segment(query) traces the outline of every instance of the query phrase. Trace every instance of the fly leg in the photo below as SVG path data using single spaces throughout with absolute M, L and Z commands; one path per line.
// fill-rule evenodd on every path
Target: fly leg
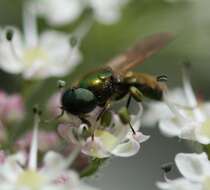
M 129 89 L 130 96 L 131 96 L 138 102 L 142 102 L 142 100 L 144 96 L 140 90 L 134 86 L 131 86 Z
M 132 134 L 136 134 L 136 133 L 131 123 L 130 119 L 130 115 L 128 109 L 130 105 L 132 97 L 133 98 L 138 102 L 141 102 L 143 97 L 143 95 L 136 87 L 132 86 L 131 86 L 129 90 L 129 95 L 126 105 L 127 106 L 121 109 L 123 110 L 120 110 L 119 114 L 121 118 L 122 122 L 129 124 L 129 126 L 131 130 L 134 133 Z
M 129 93 L 129 95 L 126 105 L 126 107 L 128 110 L 131 102 L 132 97 Z
M 108 100 L 103 108 L 98 115 L 96 119 L 96 121 L 98 121 L 110 107 L 111 105 L 110 100 Z

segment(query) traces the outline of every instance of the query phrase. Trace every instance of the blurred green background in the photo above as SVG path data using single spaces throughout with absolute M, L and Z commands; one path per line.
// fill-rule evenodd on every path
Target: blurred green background
M 143 37 L 156 32 L 169 32 L 173 33 L 175 37 L 172 43 L 155 56 L 145 62 L 138 70 L 157 75 L 164 74 L 168 75 L 170 88 L 181 85 L 181 63 L 189 60 L 192 64 L 192 79 L 193 87 L 207 99 L 210 94 L 209 87 L 210 79 L 209 75 L 210 67 L 210 0 L 179 0 L 175 1 L 153 0 L 131 0 L 131 2 L 123 11 L 123 16 L 120 22 L 111 26 L 102 25 L 95 23 L 93 27 L 83 42 L 81 49 L 83 53 L 83 61 L 81 65 L 76 68 L 75 72 L 67 77 L 69 82 L 75 80 L 78 74 L 102 65 L 114 55 L 122 51 Z M 172 161 L 176 152 L 189 151 L 185 144 L 174 139 L 167 139 L 159 134 L 158 130 L 144 129 L 145 133 L 152 135 L 151 140 L 142 145 L 142 150 L 137 156 L 127 159 L 122 159 L 116 158 L 108 164 L 99 172 L 99 176 L 92 179 L 93 183 L 105 190 L 125 190 L 129 189 L 136 190 L 151 190 L 156 189 L 154 184 L 161 176 L 160 165 L 165 162 Z M 0 0 L 0 26 L 11 25 L 15 25 L 21 28 L 21 0 Z M 20 88 L 20 81 L 18 76 L 13 76 L 0 72 L 0 87 L 14 92 Z M 50 79 L 48 88 L 55 91 L 55 84 Z M 71 27 L 61 28 L 71 32 Z M 45 25 L 44 21 L 40 20 L 42 27 Z

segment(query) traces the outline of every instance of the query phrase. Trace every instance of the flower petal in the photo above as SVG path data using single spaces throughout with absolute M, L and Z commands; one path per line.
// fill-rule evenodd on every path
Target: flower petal
M 195 133 L 196 139 L 199 143 L 204 144 L 210 144 L 210 119 L 206 119 L 203 123 L 201 123 L 199 127 L 196 128 Z
M 158 188 L 164 190 L 202 190 L 201 184 L 197 183 L 194 183 L 187 180 L 183 178 L 179 178 L 181 179 L 172 180 L 167 182 L 158 182 L 157 185 Z
M 94 141 L 91 137 L 89 137 L 86 142 L 84 146 L 82 148 L 82 152 L 87 155 L 98 158 L 105 158 L 110 156 L 110 154 L 105 148 L 100 138 L 96 137 L 94 137 Z
M 26 154 L 23 152 L 19 152 L 6 158 L 5 159 L 4 163 L 0 166 L 0 177 L 1 175 L 3 179 L 4 178 L 5 181 L 10 181 L 11 183 L 15 181 L 17 177 L 23 170 L 21 166 L 26 164 Z
M 21 35 L 18 29 L 11 27 L 12 30 L 14 34 L 13 35 L 12 41 L 10 42 L 6 39 L 6 35 L 7 29 L 3 30 L 0 30 L 0 68 L 7 72 L 14 74 L 18 74 L 19 73 L 23 70 L 23 66 L 21 60 L 19 60 L 19 56 L 21 56 L 22 52 L 22 42 Z M 18 59 L 17 57 L 18 55 Z
M 128 142 L 122 143 L 116 146 L 111 152 L 113 155 L 123 157 L 129 157 L 134 155 L 137 154 L 140 148 L 140 144 L 135 140 L 133 139 L 129 139 Z
M 51 25 L 59 25 L 66 24 L 73 21 L 80 15 L 83 8 L 82 3 L 78 0 L 52 0 L 41 0 L 37 1 L 34 1 L 31 6 L 36 10 L 37 14 L 38 14 L 45 17 Z
M 44 159 L 43 168 L 42 166 L 41 172 L 45 173 L 45 175 L 48 175 L 52 177 L 56 173 L 57 173 L 56 175 L 63 170 L 66 169 L 66 161 L 63 156 L 53 151 L 50 151 L 46 153 Z
M 201 103 L 201 105 L 199 107 L 203 113 L 206 117 L 210 117 L 210 102 L 204 102 L 206 103 Z
M 173 118 L 169 119 L 161 120 L 159 123 L 159 128 L 162 133 L 167 136 L 172 137 L 176 136 L 180 136 L 182 128 L 178 122 L 179 121 L 177 121 Z
M 206 154 L 207 153 L 197 154 L 195 153 L 189 154 L 180 153 L 176 155 L 175 160 L 177 166 L 182 175 L 188 179 L 191 180 L 200 182 L 203 178 L 203 177 L 209 173 L 210 169 L 210 163 Z
M 114 23 L 118 21 L 121 15 L 120 10 L 123 5 L 127 3 L 127 0 L 110 0 L 102 1 L 94 0 L 90 0 L 90 5 L 93 9 L 95 14 L 96 19 L 100 22 L 104 23 L 105 24 L 110 24 Z
M 116 145 L 117 144 L 119 139 L 107 131 L 100 130 L 96 130 L 95 132 L 95 136 L 98 137 L 103 145 L 103 146 L 107 151 L 111 151 Z
M 132 138 L 134 138 L 137 142 L 142 143 L 146 141 L 151 137 L 147 135 L 144 135 L 144 134 L 140 132 L 136 132 L 135 134 L 130 134 L 133 135 L 129 137 Z
M 79 142 L 78 140 L 73 133 L 74 125 L 72 124 L 61 124 L 59 125 L 57 131 L 58 129 L 58 134 L 68 142 L 70 142 L 74 144 L 78 144 Z
M 73 69 L 74 69 L 81 59 L 81 57 L 78 49 L 73 49 L 70 44 L 69 41 L 69 35 L 65 33 L 59 32 L 52 30 L 51 30 L 43 32 L 40 36 L 39 43 L 39 47 L 30 49 L 27 51 L 25 51 L 24 58 L 24 60 L 31 66 L 26 69 L 26 71 L 24 74 L 25 79 L 26 78 L 30 78 L 34 77 L 39 79 L 40 78 L 44 78 L 52 76 L 63 76 L 65 75 Z

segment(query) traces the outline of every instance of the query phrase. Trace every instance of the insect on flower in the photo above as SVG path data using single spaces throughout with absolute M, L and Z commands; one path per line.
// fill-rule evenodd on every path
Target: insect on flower
M 153 99 L 157 100 L 161 100 L 165 86 L 159 83 L 155 77 L 147 74 L 129 71 L 133 68 L 138 65 L 143 63 L 145 59 L 157 52 L 162 48 L 172 39 L 172 35 L 169 33 L 158 33 L 146 38 L 135 46 L 126 52 L 118 56 L 106 64 L 106 66 L 98 69 L 87 74 L 82 78 L 80 80 L 77 85 L 71 88 L 65 90 L 61 97 L 61 101 L 63 113 L 65 112 L 70 113 L 79 117 L 81 121 L 89 125 L 91 125 L 86 118 L 86 115 L 92 111 L 98 106 L 102 108 L 96 118 L 97 122 L 101 118 L 113 102 L 121 99 L 128 95 L 128 98 L 126 106 L 128 109 L 131 99 L 133 98 L 138 102 L 142 101 L 143 96 Z M 135 131 L 130 124 L 131 129 L 135 135 Z

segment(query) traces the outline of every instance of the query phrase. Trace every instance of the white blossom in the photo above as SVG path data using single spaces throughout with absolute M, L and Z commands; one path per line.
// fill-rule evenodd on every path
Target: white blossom
M 6 29 L 8 28 L 0 30 L 0 68 L 5 71 L 9 73 L 16 74 L 22 74 L 24 78 L 29 79 L 41 79 L 53 76 L 63 76 L 70 72 L 80 61 L 80 54 L 78 50 L 71 47 L 69 40 L 69 35 L 60 32 L 54 31 L 46 31 L 41 34 L 37 38 L 35 42 L 31 38 L 27 38 L 21 34 L 19 30 L 15 28 Z M 13 36 L 10 42 L 7 37 L 8 30 L 12 30 Z
M 88 8 L 91 8 L 94 18 L 99 22 L 105 24 L 112 24 L 116 22 L 120 19 L 121 15 L 121 10 L 128 2 L 128 0 L 74 0 L 30 0 L 30 4 L 29 5 L 31 10 L 33 10 L 36 15 L 39 16 L 44 17 L 50 24 L 55 25 L 59 25 L 71 23 L 71 22 L 76 20 L 82 13 L 84 11 Z
M 145 103 L 145 107 L 148 109 L 144 109 L 144 112 L 142 118 L 142 125 L 151 127 L 156 125 L 160 120 L 165 119 L 166 119 L 173 116 L 173 114 L 167 105 L 164 101 L 150 101 Z M 168 91 L 167 96 L 168 99 L 172 102 L 176 104 L 186 106 L 186 98 L 183 89 L 179 88 L 175 88 L 175 89 Z
M 173 115 L 161 120 L 159 124 L 160 129 L 162 133 L 170 137 L 177 136 L 180 138 L 185 139 L 196 141 L 202 144 L 210 144 L 210 102 L 198 102 L 191 86 L 188 76 L 185 74 L 183 77 L 183 88 L 184 96 L 180 96 L 179 100 L 182 99 L 186 102 L 184 104 L 180 104 L 173 101 L 173 98 L 172 101 L 166 92 L 164 96 L 165 102 L 173 113 Z
M 102 23 L 105 24 L 112 24 L 118 21 L 120 21 L 119 20 L 121 16 L 121 11 L 122 7 L 128 3 L 128 0 L 104 0 L 106 1 L 100 0 L 87 0 L 89 1 L 89 5 L 93 10 L 95 17 L 97 21 Z
M 88 186 L 81 182 L 77 173 L 72 170 L 68 169 L 70 164 L 71 164 L 77 154 L 77 151 L 73 152 L 69 158 L 65 158 L 61 155 L 55 152 L 51 151 L 47 152 L 44 156 L 42 166 L 38 168 L 37 158 L 38 138 L 38 126 L 39 120 L 35 118 L 35 124 L 34 129 L 30 151 L 29 158 L 25 152 L 18 152 L 13 155 L 5 156 L 1 154 L 0 171 L 0 186 L 2 190 L 48 190 L 91 190 L 95 189 Z
M 43 31 L 39 35 L 37 25 L 37 19 L 34 11 L 28 6 L 27 2 L 23 7 L 23 34 L 17 28 L 13 27 L 6 27 L 0 29 L 0 68 L 6 72 L 13 74 L 21 74 L 24 78 L 29 79 L 43 79 L 54 76 L 57 77 L 63 76 L 69 73 L 79 62 L 81 58 L 78 48 L 79 43 L 73 47 L 70 42 L 72 36 L 65 33 L 52 30 Z M 80 42 L 80 38 L 77 40 Z
M 167 181 L 165 182 L 158 182 L 157 185 L 159 189 L 166 190 L 209 190 L 210 188 L 210 161 L 208 160 L 208 156 L 204 153 L 198 154 L 194 153 L 190 154 L 180 153 L 176 155 L 175 159 L 176 165 L 178 169 L 183 176 L 184 177 L 173 180 L 167 179 Z
M 139 131 L 142 111 L 140 107 L 139 113 L 136 115 L 131 115 L 131 123 L 135 132 L 135 133 L 131 130 L 128 124 L 123 124 L 120 119 L 118 115 L 114 113 L 112 115 L 113 118 L 111 124 L 105 128 L 101 127 L 99 122 L 95 123 L 94 128 L 94 138 L 90 136 L 84 139 L 82 135 L 75 135 L 79 131 L 83 131 L 84 123 L 78 128 L 72 126 L 65 125 L 60 125 L 58 129 L 61 136 L 62 136 L 66 139 L 72 143 L 77 144 L 81 146 L 82 152 L 93 157 L 102 158 L 110 157 L 111 155 L 123 157 L 129 157 L 134 155 L 138 153 L 140 148 L 140 144 L 148 140 L 150 138 Z
M 53 25 L 60 25 L 67 24 L 73 21 L 78 18 L 81 14 L 84 8 L 84 6 L 82 2 L 82 0 L 31 0 L 31 4 L 28 6 L 31 6 L 31 10 L 32 10 L 39 16 L 46 18 L 49 23 Z

